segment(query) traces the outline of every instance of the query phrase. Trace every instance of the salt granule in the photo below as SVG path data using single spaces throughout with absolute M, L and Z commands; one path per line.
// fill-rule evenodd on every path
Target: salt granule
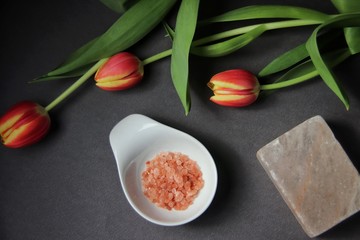
M 174 209 L 177 210 L 185 210 L 191 205 L 204 185 L 204 182 L 202 178 L 202 173 L 196 163 L 186 155 L 176 152 L 161 152 L 151 160 L 146 162 L 146 168 L 142 173 L 142 184 L 144 195 L 152 202 L 158 206 L 170 210 Z

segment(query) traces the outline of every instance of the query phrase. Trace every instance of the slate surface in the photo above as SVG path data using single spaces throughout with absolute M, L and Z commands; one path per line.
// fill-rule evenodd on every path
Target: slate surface
M 211 59 L 191 57 L 190 74 L 192 109 L 189 115 L 185 116 L 170 79 L 170 61 L 166 59 L 145 67 L 145 78 L 139 86 L 128 91 L 111 93 L 100 90 L 90 80 L 67 100 L 51 112 L 52 126 L 50 134 L 40 143 L 28 148 L 16 150 L 0 147 L 0 239 L 8 240 L 27 239 L 245 239 L 309 239 L 298 223 L 257 160 L 256 153 L 261 147 L 298 124 L 315 115 L 321 115 L 327 121 L 357 169 L 360 169 L 360 124 L 360 85 L 358 79 L 359 56 L 355 57 L 338 67 L 335 72 L 342 81 L 351 101 L 350 111 L 346 111 L 342 104 L 320 79 L 280 91 L 248 108 L 234 109 L 217 106 L 207 99 L 212 95 L 206 84 L 211 76 L 221 71 L 236 68 L 244 68 L 256 73 L 276 56 L 306 40 L 314 27 L 305 27 L 267 33 L 245 48 L 229 56 Z M 219 174 L 219 184 L 217 194 L 209 209 L 195 221 L 181 227 L 161 227 L 148 222 L 140 217 L 129 205 L 122 191 L 108 138 L 109 132 L 118 121 L 132 113 L 141 113 L 161 122 L 193 135 L 207 147 L 215 159 Z M 30 80 L 51 70 L 59 64 L 73 51 L 108 28 L 119 17 L 96 0 L 65 1 L 40 1 L 7 1 L 0 10 L 2 43 L 1 50 L 0 113 L 22 99 L 31 99 L 45 105 L 53 99 L 71 84 L 71 79 L 37 84 L 27 84 Z M 169 39 L 164 38 L 164 30 L 160 25 L 146 38 L 130 50 L 143 59 L 168 48 L 170 44 Z M 320 236 L 319 239 L 357 239 L 360 234 L 360 216 L 357 214 Z M 203 1 L 200 17 L 212 16 L 241 6 L 270 3 L 265 0 L 227 1 Z M 334 8 L 329 1 L 272 0 L 272 4 L 289 4 L 310 7 L 330 13 L 336 13 Z M 207 31 L 228 29 L 239 24 L 218 24 Z M 174 24 L 176 11 L 171 11 L 168 22 Z

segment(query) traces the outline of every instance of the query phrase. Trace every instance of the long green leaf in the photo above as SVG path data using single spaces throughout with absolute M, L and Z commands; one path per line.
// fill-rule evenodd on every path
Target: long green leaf
M 306 48 L 305 43 L 304 43 L 286 52 L 275 59 L 271 62 L 259 72 L 258 77 L 262 77 L 281 71 L 286 69 L 303 60 L 307 57 L 309 56 L 309 55 Z
M 360 11 L 360 1 L 358 0 L 331 0 L 331 1 L 341 14 L 342 13 L 349 13 L 351 12 Z
M 144 37 L 149 32 L 162 20 L 170 9 L 175 4 L 176 0 L 141 0 L 127 11 L 103 34 L 97 38 L 86 44 L 78 50 L 72 55 L 60 66 L 43 77 L 52 77 L 65 75 L 69 72 L 72 72 L 86 65 L 115 54 L 128 48 Z
M 186 116 L 189 112 L 191 103 L 188 82 L 189 64 L 188 66 L 189 53 L 193 37 L 195 32 L 197 20 L 198 11 L 200 0 L 182 0 L 177 16 L 176 21 L 175 34 L 173 42 L 173 49 L 171 59 L 171 74 L 174 86 L 179 96 L 185 111 Z
M 93 65 L 94 64 L 88 64 L 71 71 L 70 71 L 65 74 L 61 75 L 49 76 L 45 76 L 29 81 L 29 83 L 35 83 L 47 81 L 52 80 L 69 78 L 73 78 L 81 76 L 87 72 Z
M 353 27 L 351 28 L 345 28 L 344 31 L 345 38 L 350 49 L 352 54 L 355 54 L 360 52 L 360 43 L 359 45 L 360 39 L 360 28 L 358 27 Z M 358 0 L 332 0 L 332 1 L 335 6 L 341 13 L 345 13 L 360 12 L 360 1 Z
M 306 44 L 304 43 L 284 53 L 272 61 L 259 72 L 258 76 L 261 77 L 267 76 L 284 70 L 300 62 L 310 56 L 306 48 Z M 335 32 L 333 32 L 319 36 L 318 42 L 319 42 L 320 49 L 324 49 L 329 48 L 329 46 L 333 47 L 334 42 L 338 42 L 342 34 L 339 30 Z
M 264 24 L 256 27 L 248 32 L 244 34 L 230 39 L 225 41 L 205 46 L 200 46 L 192 47 L 191 52 L 193 54 L 206 57 L 218 57 L 227 55 L 234 52 L 248 44 L 254 40 L 267 30 Z
M 355 27 L 360 26 L 360 13 L 355 14 L 342 14 L 335 17 L 327 21 L 315 29 L 311 36 L 306 43 L 306 47 L 313 62 L 319 74 L 327 85 L 338 97 L 343 103 L 348 110 L 349 108 L 349 101 L 347 96 L 345 92 L 340 84 L 336 79 L 331 69 L 324 61 L 320 53 L 318 45 L 317 37 L 319 32 L 324 29 L 334 28 Z
M 301 7 L 280 5 L 255 5 L 253 6 L 249 6 L 236 9 L 215 17 L 203 21 L 200 23 L 206 23 L 223 22 L 244 20 L 266 18 L 292 18 L 296 19 L 317 20 L 323 21 L 329 18 L 328 15 L 318 11 Z
M 308 60 L 297 65 L 292 68 L 272 83 L 270 89 L 273 89 L 275 85 L 277 88 L 286 87 L 290 85 L 300 83 L 311 79 L 319 75 L 319 74 L 314 65 L 311 59 Z M 324 54 L 323 58 L 326 63 L 331 67 L 335 67 L 336 66 L 351 56 L 350 52 L 348 48 L 344 49 L 340 49 L 329 52 Z M 267 91 L 269 85 L 262 85 L 262 90 L 266 90 L 261 93 L 262 96 L 267 95 L 276 90 Z
M 276 82 L 290 81 L 294 81 L 294 79 L 309 79 L 312 77 L 319 75 L 311 59 L 310 59 L 306 61 L 293 68 L 280 77 Z M 339 64 L 349 57 L 350 53 L 349 49 L 339 49 L 341 50 L 336 50 L 323 55 L 324 62 L 326 62 L 329 67 L 333 67 Z
M 289 86 L 304 82 L 312 79 L 315 77 L 320 76 L 314 65 L 311 59 L 299 64 L 288 71 L 286 73 L 269 85 L 262 85 L 262 89 L 267 91 L 261 91 L 260 96 L 264 97 L 269 95 L 275 91 L 280 88 Z M 349 49 L 339 49 L 324 55 L 324 60 L 329 66 L 333 67 L 339 64 L 351 56 Z M 268 89 L 275 89 L 276 90 L 270 90 Z
M 346 42 L 350 49 L 352 54 L 355 54 L 360 53 L 360 27 L 352 27 L 350 28 L 345 28 L 344 31 Z

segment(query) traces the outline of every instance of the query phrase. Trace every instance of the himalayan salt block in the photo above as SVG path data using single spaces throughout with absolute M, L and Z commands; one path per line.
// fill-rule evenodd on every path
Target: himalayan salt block
M 360 177 L 358 172 L 339 143 L 334 136 L 331 130 L 322 117 L 316 116 L 302 123 L 271 142 L 260 149 L 257 153 L 257 157 L 261 164 L 302 227 L 309 237 L 315 237 L 328 230 L 334 226 L 360 210 Z

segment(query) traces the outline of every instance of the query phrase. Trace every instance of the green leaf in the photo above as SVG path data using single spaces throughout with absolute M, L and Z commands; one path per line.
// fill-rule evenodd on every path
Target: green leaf
M 317 38 L 320 31 L 325 29 L 336 28 L 353 27 L 360 26 L 360 13 L 355 13 L 353 14 L 342 14 L 328 20 L 316 28 L 306 43 L 306 47 L 313 62 L 319 74 L 327 85 L 338 97 L 343 103 L 348 110 L 349 108 L 349 101 L 347 96 L 340 83 L 336 80 L 335 76 L 328 65 L 324 61 L 321 55 L 319 50 Z
M 123 13 L 133 5 L 139 1 L 140 0 L 99 0 L 110 9 L 118 13 Z
M 175 35 L 175 31 L 166 23 L 168 22 L 163 22 L 163 25 L 167 34 L 167 37 L 168 35 L 173 42 L 173 40 Z
M 360 11 L 360 1 L 358 0 L 331 0 L 332 4 L 333 3 L 340 13 L 348 13 L 353 12 Z
M 175 34 L 173 42 L 173 49 L 171 57 L 171 74 L 173 83 L 181 101 L 185 111 L 186 116 L 189 112 L 191 103 L 188 82 L 189 65 L 188 64 L 189 53 L 191 45 L 194 35 L 196 27 L 199 6 L 200 0 L 182 0 L 177 16 L 176 21 Z
M 345 28 L 344 30 L 345 38 L 350 49 L 352 54 L 355 54 L 360 52 L 360 43 L 359 45 L 360 39 L 360 28 L 352 27 L 354 28 Z M 339 11 L 339 12 L 344 13 L 360 12 L 360 1 L 358 0 L 332 0 L 332 2 Z
M 296 66 L 287 72 L 275 81 L 276 82 L 293 81 L 299 81 L 308 80 L 314 77 L 319 75 L 319 74 L 314 65 L 311 59 L 308 60 Z M 350 53 L 349 49 L 339 49 L 341 50 L 336 50 L 323 55 L 324 62 L 326 62 L 329 67 L 333 67 L 339 64 L 349 57 Z
M 292 18 L 296 19 L 317 20 L 323 21 L 329 18 L 328 15 L 321 12 L 310 9 L 299 7 L 294 6 L 276 5 L 256 5 L 252 6 L 249 6 L 233 10 L 218 16 L 203 21 L 200 23 L 206 23 L 223 22 L 245 20 L 253 19 L 270 18 Z
M 267 76 L 284 70 L 300 62 L 310 56 L 306 48 L 306 44 L 304 43 L 284 53 L 272 61 L 259 72 L 258 76 L 261 77 Z M 318 42 L 321 49 L 329 48 L 330 45 L 333 49 L 334 42 L 338 42 L 342 34 L 340 31 L 333 31 L 328 34 L 324 34 L 319 37 Z
M 311 59 L 306 61 L 295 66 L 280 77 L 271 84 L 266 84 L 261 86 L 262 90 L 267 90 L 261 92 L 261 96 L 263 97 L 267 96 L 273 92 L 277 89 L 290 86 L 310 80 L 319 75 L 319 74 L 314 65 Z M 324 54 L 324 60 L 330 67 L 334 67 L 344 61 L 351 56 L 350 52 L 348 48 L 344 49 L 340 49 L 333 51 Z
M 81 76 L 87 72 L 93 65 L 94 64 L 89 64 L 82 67 L 78 68 L 63 75 L 48 76 L 44 76 L 33 80 L 29 81 L 29 83 L 35 83 L 42 82 L 50 80 L 55 80 L 59 79 L 72 78 Z
M 200 46 L 192 47 L 191 49 L 191 53 L 197 55 L 207 57 L 217 57 L 224 56 L 226 55 L 234 52 L 248 44 L 254 40 L 267 30 L 264 24 L 256 27 L 248 32 L 239 36 L 234 37 L 228 40 L 221 42 L 205 46 Z
M 360 28 L 358 27 L 354 27 L 350 28 L 345 28 L 344 31 L 346 42 L 350 49 L 352 54 L 355 54 L 360 53 Z
M 259 72 L 258 77 L 262 77 L 281 71 L 286 69 L 303 60 L 307 57 L 309 56 L 309 55 L 306 48 L 305 43 L 304 43 L 286 52 L 275 59 L 271 62 Z
M 176 0 L 141 0 L 122 15 L 105 33 L 86 44 L 71 55 L 64 63 L 54 70 L 39 79 L 50 77 L 60 77 L 99 60 L 103 58 L 109 57 L 128 48 L 136 43 L 146 35 L 162 20 L 174 4 L 175 4 Z

